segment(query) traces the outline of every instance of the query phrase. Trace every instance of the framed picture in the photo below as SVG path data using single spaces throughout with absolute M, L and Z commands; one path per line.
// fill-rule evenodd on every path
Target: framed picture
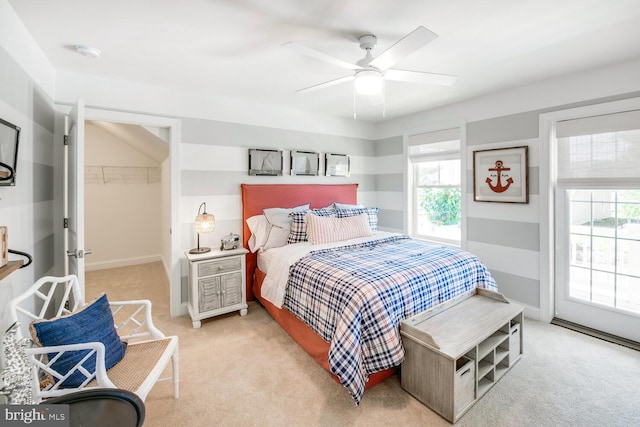
M 325 176 L 333 176 L 348 177 L 350 173 L 350 160 L 348 155 L 325 153 Z
M 483 150 L 473 152 L 474 201 L 489 202 L 518 203 L 528 203 L 528 147 L 523 145 L 518 147 Z
M 319 154 L 314 152 L 297 151 L 292 150 L 290 154 L 291 175 L 296 175 L 317 176 L 319 173 Z
M 0 119 L 0 186 L 11 186 L 15 185 L 15 180 L 18 158 L 18 147 L 21 128 L 2 119 Z
M 249 167 L 248 174 L 258 176 L 262 175 L 265 176 L 275 176 L 283 174 L 283 152 L 280 150 L 249 149 Z

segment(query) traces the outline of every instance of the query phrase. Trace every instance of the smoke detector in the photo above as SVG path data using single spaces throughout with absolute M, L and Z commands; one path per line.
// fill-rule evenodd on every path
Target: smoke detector
M 79 54 L 92 58 L 96 58 L 100 57 L 101 53 L 101 52 L 98 48 L 82 45 L 78 45 L 76 46 L 76 50 Z

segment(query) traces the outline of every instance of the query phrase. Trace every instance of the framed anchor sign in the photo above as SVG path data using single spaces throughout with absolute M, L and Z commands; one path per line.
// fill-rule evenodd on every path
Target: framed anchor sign
M 473 153 L 474 185 L 474 201 L 489 202 L 518 203 L 528 203 L 528 146 L 520 146 L 519 147 L 503 148 L 475 151 Z

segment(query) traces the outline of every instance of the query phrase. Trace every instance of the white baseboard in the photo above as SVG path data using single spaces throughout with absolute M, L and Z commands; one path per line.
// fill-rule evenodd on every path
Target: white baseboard
M 523 303 L 509 297 L 509 301 L 515 304 L 516 304 L 520 305 L 524 307 L 524 316 L 531 319 L 536 320 L 542 321 L 541 316 L 541 311 L 539 307 L 534 307 Z
M 170 270 L 169 266 L 164 258 L 161 259 L 163 267 L 165 271 L 166 277 L 168 278 L 169 282 L 171 281 L 170 279 L 171 277 Z
M 152 262 L 163 261 L 161 255 L 153 255 L 149 256 L 130 258 L 107 261 L 91 263 L 85 263 L 85 271 L 92 271 L 113 268 L 128 266 L 132 265 L 143 264 Z
M 187 302 L 183 302 L 180 307 L 180 314 L 179 312 L 178 316 L 184 316 L 189 315 L 188 310 L 188 304 Z

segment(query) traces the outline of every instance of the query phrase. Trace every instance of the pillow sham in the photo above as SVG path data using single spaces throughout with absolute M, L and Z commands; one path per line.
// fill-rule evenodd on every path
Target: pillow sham
M 307 225 L 305 219 L 307 215 L 314 215 L 324 217 L 337 217 L 336 209 L 324 208 L 304 211 L 292 212 L 288 215 L 291 217 L 292 222 L 289 235 L 287 240 L 287 244 L 292 244 L 307 241 Z
M 310 203 L 292 208 L 272 208 L 264 209 L 263 212 L 270 225 L 268 236 L 263 248 L 265 250 L 272 248 L 286 246 L 292 222 L 292 220 L 289 216 L 289 213 L 299 211 L 307 211 L 310 207 Z
M 338 209 L 337 214 L 338 218 L 343 218 L 362 214 L 366 214 L 368 219 L 369 225 L 373 232 L 377 231 L 378 217 L 379 207 L 369 207 L 367 208 L 360 208 L 342 209 Z
M 262 215 L 256 215 L 249 218 L 246 221 L 247 224 L 251 233 L 251 235 L 248 241 L 248 245 L 251 252 L 255 252 L 264 246 L 267 240 L 271 226 L 264 214 Z
M 307 218 L 307 233 L 309 241 L 313 244 L 317 244 L 348 240 L 353 238 L 371 236 L 373 233 L 369 225 L 367 214 L 363 214 L 343 218 L 331 217 L 322 217 L 310 214 Z
M 116 331 L 112 314 L 106 294 L 103 293 L 100 297 L 73 313 L 50 319 L 35 320 L 30 325 L 29 329 L 35 344 L 39 346 L 52 346 L 93 342 L 103 342 L 105 349 L 105 363 L 106 369 L 111 368 L 124 357 L 127 344 L 121 341 Z M 88 350 L 81 351 L 68 351 L 52 364 L 53 368 L 64 375 L 86 356 Z M 87 379 L 84 375 L 76 371 L 62 383 L 62 387 L 78 387 Z M 95 371 L 95 357 L 91 357 L 81 365 L 90 372 Z

